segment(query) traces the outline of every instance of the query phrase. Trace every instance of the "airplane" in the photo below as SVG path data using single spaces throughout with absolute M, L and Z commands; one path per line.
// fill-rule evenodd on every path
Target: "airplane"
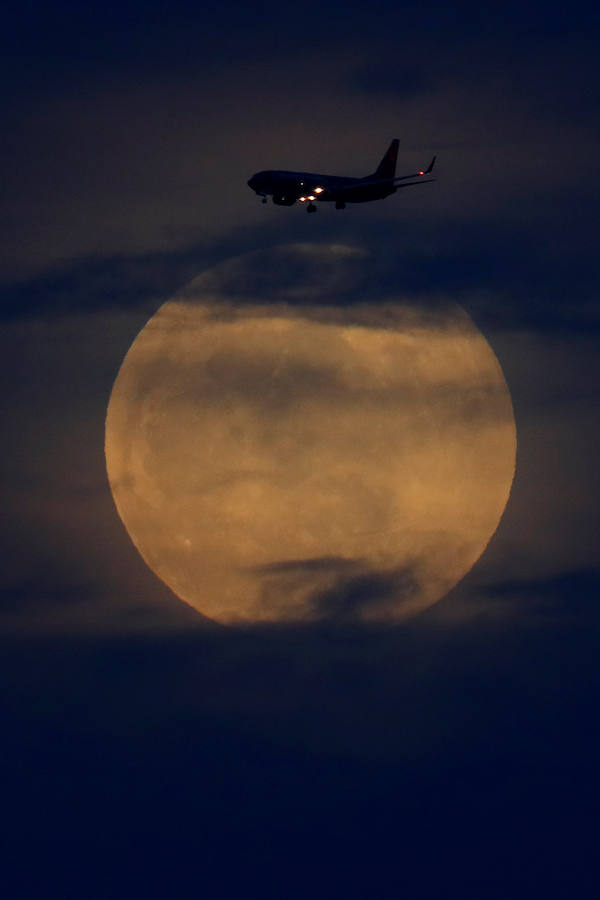
M 337 176 L 314 173 L 273 170 L 262 171 L 255 174 L 247 181 L 248 185 L 262 199 L 262 203 L 267 203 L 267 196 L 272 194 L 272 202 L 277 205 L 291 206 L 297 201 L 307 204 L 307 213 L 314 213 L 317 209 L 314 201 L 334 201 L 336 210 L 344 209 L 347 203 L 365 202 L 384 198 L 394 193 L 400 188 L 430 182 L 436 179 L 424 177 L 431 174 L 436 160 L 435 155 L 427 168 L 408 175 L 395 177 L 399 140 L 394 138 L 374 173 L 362 178 Z

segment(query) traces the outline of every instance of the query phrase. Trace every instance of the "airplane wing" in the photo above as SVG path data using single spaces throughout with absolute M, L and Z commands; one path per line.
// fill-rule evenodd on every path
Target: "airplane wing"
M 411 174 L 402 176 L 395 176 L 392 178 L 367 178 L 345 186 L 332 188 L 332 190 L 336 195 L 341 193 L 353 191 L 354 189 L 374 185 L 378 185 L 391 184 L 395 187 L 403 187 L 431 182 L 437 180 L 434 178 L 425 178 L 424 176 L 431 174 L 435 164 L 436 157 L 435 155 L 427 168 Z
M 331 193 L 337 196 L 346 193 L 355 191 L 366 186 L 385 185 L 392 185 L 397 188 L 404 187 L 436 181 L 436 178 L 420 178 L 415 181 L 405 181 L 400 183 L 405 179 L 418 177 L 419 173 L 415 175 L 402 177 L 399 184 L 395 179 L 368 179 L 345 186 L 336 187 L 331 189 Z

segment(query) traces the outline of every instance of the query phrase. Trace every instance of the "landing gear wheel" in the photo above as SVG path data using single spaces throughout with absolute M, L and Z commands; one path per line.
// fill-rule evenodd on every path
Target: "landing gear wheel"
M 261 202 L 263 203 L 261 204 L 266 204 L 267 202 L 267 198 L 265 197 L 263 197 Z
M 336 210 L 340 210 L 345 209 L 346 205 L 346 203 L 342 201 L 336 201 L 335 206 Z
M 313 213 L 317 211 L 317 207 L 313 204 L 312 203 L 307 206 L 307 212 L 309 213 Z

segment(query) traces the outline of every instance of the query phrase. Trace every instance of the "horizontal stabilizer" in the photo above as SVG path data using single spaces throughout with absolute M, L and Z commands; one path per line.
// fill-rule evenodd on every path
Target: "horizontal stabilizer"
M 436 160 L 436 156 L 434 156 L 426 170 L 420 170 L 411 174 L 403 176 L 396 176 L 393 180 L 395 184 L 401 181 L 408 181 L 408 180 L 428 175 L 432 172 Z

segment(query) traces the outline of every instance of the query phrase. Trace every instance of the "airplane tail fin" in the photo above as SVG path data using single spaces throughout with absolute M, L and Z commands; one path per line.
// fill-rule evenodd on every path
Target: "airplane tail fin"
M 393 139 L 380 163 L 373 176 L 376 178 L 393 178 L 396 171 L 396 167 L 399 143 L 399 139 Z

